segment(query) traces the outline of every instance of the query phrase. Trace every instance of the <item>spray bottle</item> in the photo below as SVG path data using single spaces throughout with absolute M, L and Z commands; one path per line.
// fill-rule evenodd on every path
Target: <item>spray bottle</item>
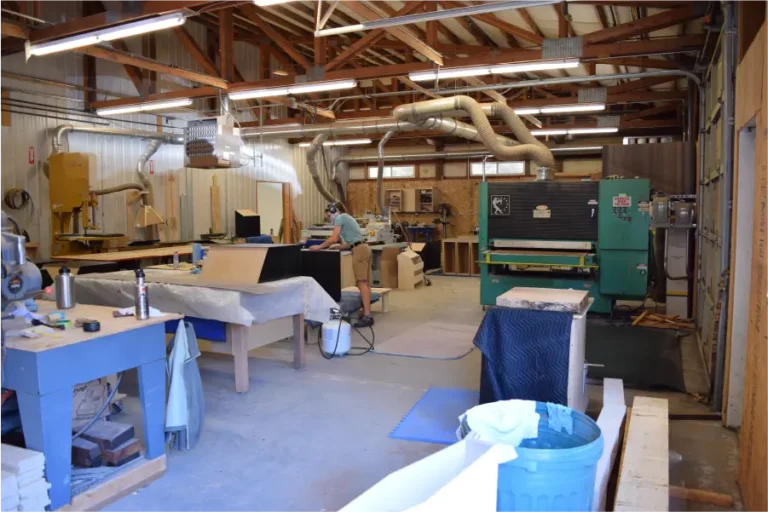
M 135 317 L 140 320 L 145 320 L 149 318 L 149 311 L 147 287 L 145 283 L 145 275 L 142 269 L 139 269 L 135 271 L 137 278 L 135 300 Z

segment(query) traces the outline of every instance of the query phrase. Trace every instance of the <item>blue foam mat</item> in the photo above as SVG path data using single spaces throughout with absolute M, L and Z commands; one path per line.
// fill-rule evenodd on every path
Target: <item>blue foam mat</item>
M 434 387 L 430 387 L 402 419 L 390 434 L 388 438 L 448 445 L 457 442 L 456 431 L 459 426 L 458 417 L 466 411 L 479 404 L 479 392 L 474 390 Z

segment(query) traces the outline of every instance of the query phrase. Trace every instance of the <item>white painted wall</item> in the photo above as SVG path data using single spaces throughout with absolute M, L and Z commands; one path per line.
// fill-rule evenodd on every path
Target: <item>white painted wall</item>
M 751 285 L 755 172 L 755 130 L 754 121 L 739 132 L 737 188 L 737 201 L 734 206 L 736 219 L 734 260 L 732 264 L 734 269 L 733 296 L 733 312 L 730 325 L 731 333 L 729 349 L 730 353 L 730 370 L 728 374 L 728 388 L 726 426 L 735 428 L 741 426 L 749 317 L 752 308 L 749 302 Z
M 11 113 L 11 126 L 1 128 L 1 178 L 2 194 L 15 186 L 29 191 L 35 208 L 19 212 L 8 211 L 30 235 L 32 240 L 40 244 L 39 254 L 44 258 L 50 255 L 50 208 L 46 160 L 51 153 L 52 131 L 61 124 L 88 125 L 103 123 L 115 128 L 155 131 L 157 116 L 125 115 L 114 121 L 78 115 L 75 110 L 83 108 L 82 93 L 74 89 L 66 89 L 11 79 L 5 73 L 13 73 L 82 85 L 82 56 L 74 53 L 61 53 L 24 61 L 23 53 L 2 58 L 3 87 L 10 89 L 10 98 L 66 109 L 54 113 L 26 108 L 11 107 L 21 113 Z M 216 174 L 222 195 L 221 206 L 224 228 L 234 231 L 234 211 L 238 208 L 256 208 L 258 180 L 291 182 L 296 219 L 305 225 L 321 221 L 326 203 L 313 184 L 306 165 L 306 149 L 280 141 L 249 144 L 246 154 L 257 157 L 242 168 L 222 170 L 187 169 L 183 167 L 183 146 L 165 145 L 153 156 L 154 174 L 149 177 L 154 187 L 155 207 L 163 215 L 165 211 L 165 175 L 176 172 L 179 180 L 179 193 L 188 200 L 189 208 L 182 212 L 181 222 L 196 236 L 208 232 L 210 225 L 210 189 L 212 176 Z M 137 181 L 136 163 L 147 142 L 129 138 L 72 133 L 63 147 L 64 151 L 88 153 L 93 156 L 89 184 L 95 189 Z M 96 219 L 105 233 L 125 233 L 127 224 L 125 192 L 103 197 L 97 209 Z M 137 92 L 120 65 L 97 59 L 98 88 L 124 96 L 135 96 Z M 158 60 L 196 71 L 202 71 L 197 63 L 173 40 L 171 32 L 158 32 Z M 75 2 L 43 2 L 41 17 L 51 21 L 77 17 L 80 4 Z M 258 49 L 252 45 L 237 42 L 236 63 L 246 79 L 252 77 L 258 63 Z M 162 75 L 159 86 L 161 91 L 191 86 L 186 80 Z M 164 130 L 180 134 L 185 123 L 184 115 L 176 115 L 177 120 L 163 119 Z M 186 23 L 186 27 L 201 45 L 205 36 L 204 29 L 193 23 Z M 140 51 L 140 38 L 125 39 L 132 51 Z M 249 112 L 240 112 L 238 117 L 242 122 L 253 118 Z M 28 150 L 34 148 L 35 162 L 28 164 Z M 195 108 L 206 108 L 202 100 L 198 100 Z M 335 150 L 329 153 L 329 162 L 338 154 Z M 113 99 L 100 94 L 98 99 Z

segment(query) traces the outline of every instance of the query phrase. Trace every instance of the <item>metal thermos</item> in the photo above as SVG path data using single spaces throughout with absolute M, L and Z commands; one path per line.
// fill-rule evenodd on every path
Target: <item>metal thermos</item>
M 75 294 L 75 285 L 74 281 L 75 277 L 71 272 L 69 268 L 65 265 L 60 270 L 55 279 L 55 294 L 57 309 L 68 309 L 72 308 L 76 305 Z
M 135 317 L 140 320 L 145 320 L 149 318 L 149 311 L 147 287 L 145 283 L 145 275 L 142 269 L 139 269 L 135 271 L 137 278 L 135 300 Z

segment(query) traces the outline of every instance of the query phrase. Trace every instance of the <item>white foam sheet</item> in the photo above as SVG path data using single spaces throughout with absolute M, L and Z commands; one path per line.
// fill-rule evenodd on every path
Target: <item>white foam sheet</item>
M 617 454 L 619 437 L 623 420 L 626 414 L 626 408 L 624 394 L 623 383 L 622 379 L 604 379 L 603 408 L 598 418 L 597 423 L 601 430 L 604 444 L 604 450 L 598 462 L 596 474 L 596 479 L 592 505 L 592 511 L 606 511 L 606 495 L 608 482 L 615 458 Z
M 164 275 L 169 280 L 177 280 L 180 274 L 177 270 L 145 270 L 150 305 L 164 312 L 174 312 L 194 317 L 244 325 L 259 323 L 303 313 L 307 320 L 325 322 L 330 319 L 330 309 L 339 306 L 314 279 L 307 277 L 297 277 L 255 285 L 250 292 L 239 291 L 208 287 L 163 283 Z M 99 274 L 90 274 L 76 277 L 76 301 L 80 303 L 122 308 L 134 306 L 135 275 L 132 270 Z

